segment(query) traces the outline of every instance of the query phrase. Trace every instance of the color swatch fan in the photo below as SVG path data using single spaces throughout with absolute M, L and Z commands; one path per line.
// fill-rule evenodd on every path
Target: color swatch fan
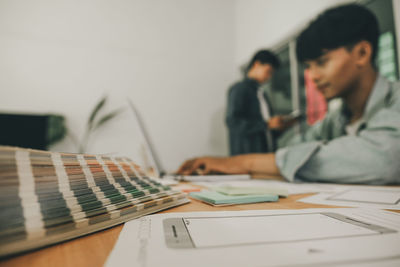
M 73 238 L 110 227 L 141 216 L 188 202 L 186 194 L 173 190 L 144 175 L 140 168 L 127 158 L 95 155 L 59 153 L 0 146 L 0 257 L 41 247 Z

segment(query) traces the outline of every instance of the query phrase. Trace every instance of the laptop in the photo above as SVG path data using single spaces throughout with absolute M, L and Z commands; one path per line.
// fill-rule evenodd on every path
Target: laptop
M 143 121 L 137 109 L 129 98 L 128 100 L 129 105 L 133 113 L 140 131 L 143 136 L 144 140 L 144 145 L 151 167 L 153 167 L 156 176 L 162 178 L 168 178 L 180 181 L 201 182 L 226 181 L 244 180 L 248 180 L 252 177 L 247 174 L 225 174 L 197 175 L 182 175 L 167 173 L 163 167 L 159 158 L 147 132 Z

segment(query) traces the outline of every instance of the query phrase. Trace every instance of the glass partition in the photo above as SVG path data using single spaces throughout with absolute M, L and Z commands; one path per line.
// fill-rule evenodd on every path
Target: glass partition
M 289 114 L 292 110 L 292 105 L 291 82 L 290 64 L 289 53 L 289 45 L 285 45 L 285 46 L 275 52 L 279 58 L 281 62 L 281 66 L 275 73 L 272 78 L 270 82 L 265 85 L 264 88 L 270 100 L 272 109 L 275 115 L 282 114 Z

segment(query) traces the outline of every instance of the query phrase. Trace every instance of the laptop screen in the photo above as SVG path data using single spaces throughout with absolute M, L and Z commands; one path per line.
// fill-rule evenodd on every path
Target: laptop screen
M 161 177 L 166 174 L 157 155 L 153 145 L 147 132 L 143 121 L 137 109 L 134 105 L 132 101 L 129 99 L 127 100 L 136 120 L 138 127 L 139 125 L 139 130 L 143 136 L 144 140 L 145 156 L 149 161 L 149 167 L 150 167 L 154 170 L 156 177 Z

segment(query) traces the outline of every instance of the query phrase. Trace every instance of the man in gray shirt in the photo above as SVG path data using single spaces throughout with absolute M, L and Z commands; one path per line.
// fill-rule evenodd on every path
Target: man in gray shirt
M 400 184 L 400 83 L 390 83 L 377 72 L 374 62 L 377 52 L 377 44 L 379 33 L 376 17 L 365 7 L 355 4 L 349 4 L 329 9 L 316 18 L 298 37 L 296 50 L 299 61 L 304 62 L 318 89 L 327 100 L 341 97 L 343 104 L 341 108 L 327 114 L 324 120 L 311 127 L 305 134 L 305 140 L 298 137 L 293 138 L 287 147 L 279 149 L 276 153 L 253 154 L 222 158 L 210 157 L 198 158 L 186 161 L 177 172 L 187 174 L 199 169 L 206 173 L 212 172 L 281 175 L 289 181 L 300 180 L 306 181 L 366 184 Z

